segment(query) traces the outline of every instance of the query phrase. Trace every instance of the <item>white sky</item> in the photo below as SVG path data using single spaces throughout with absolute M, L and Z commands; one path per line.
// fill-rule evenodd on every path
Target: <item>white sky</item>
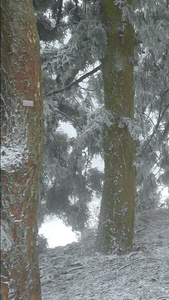
M 46 217 L 45 222 L 44 222 L 39 230 L 39 234 L 43 234 L 48 240 L 49 247 L 52 248 L 58 246 L 64 246 L 67 244 L 78 241 L 77 240 L 77 237 L 75 233 L 73 231 L 72 233 L 71 227 L 67 227 L 63 222 L 63 221 L 56 217 Z
M 74 128 L 70 123 L 60 122 L 59 125 L 59 129 L 58 127 L 57 131 L 62 132 L 63 132 L 67 133 L 70 138 L 75 137 L 76 137 L 77 133 L 76 135 L 76 130 Z

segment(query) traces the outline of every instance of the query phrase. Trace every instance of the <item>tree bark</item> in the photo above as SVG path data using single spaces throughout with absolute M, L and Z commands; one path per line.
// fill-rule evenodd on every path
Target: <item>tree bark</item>
M 105 100 L 105 107 L 114 115 L 114 122 L 110 127 L 106 126 L 104 130 L 104 150 L 105 172 L 103 195 L 101 205 L 99 225 L 97 240 L 97 250 L 104 253 L 124 253 L 129 251 L 132 247 L 134 227 L 135 193 L 135 169 L 133 165 L 135 154 L 135 145 L 126 125 L 120 129 L 119 123 L 122 117 L 133 119 L 134 113 L 133 71 L 131 62 L 134 52 L 134 48 L 133 27 L 127 22 L 125 22 L 125 28 L 123 31 L 122 14 L 121 9 L 111 0 L 103 0 L 104 21 L 107 32 L 107 53 L 102 62 L 103 68 L 103 73 Z
M 1 22 L 2 24 L 2 92 L 2 142 L 1 154 L 2 163 L 1 167 L 2 187 L 2 217 L 1 226 L 2 240 L 1 247 L 2 299 L 14 299 L 37 300 L 41 299 L 40 285 L 37 253 L 36 249 L 37 233 L 37 209 L 39 197 L 38 193 L 39 185 L 39 176 L 42 157 L 43 133 L 43 104 L 40 61 L 40 53 L 38 36 L 32 3 L 30 0 L 2 0 L 1 4 L 2 8 Z

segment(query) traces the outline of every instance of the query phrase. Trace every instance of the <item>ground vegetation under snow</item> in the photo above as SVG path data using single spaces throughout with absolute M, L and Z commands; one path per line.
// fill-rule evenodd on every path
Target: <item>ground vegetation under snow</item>
M 137 300 L 169 300 L 169 210 L 165 209 L 146 211 L 136 216 L 134 247 L 132 252 L 126 255 L 116 256 L 118 255 L 101 255 L 95 251 L 94 242 L 95 240 L 94 233 L 91 233 L 77 243 L 73 243 L 63 247 L 57 247 L 52 249 L 48 249 L 43 253 L 39 255 L 40 273 L 41 277 L 42 295 L 42 300 Z

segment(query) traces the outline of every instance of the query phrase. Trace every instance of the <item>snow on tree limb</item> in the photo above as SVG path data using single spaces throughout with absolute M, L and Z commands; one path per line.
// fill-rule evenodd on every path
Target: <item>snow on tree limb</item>
M 73 85 L 76 85 L 82 81 L 86 78 L 92 75 L 101 69 L 101 65 L 99 65 L 99 66 L 95 68 L 91 71 L 85 74 L 73 82 L 67 86 L 66 86 L 63 88 L 50 92 L 45 94 L 44 97 L 47 98 L 47 97 L 55 95 L 60 93 L 64 91 L 70 90 Z M 54 99 L 53 101 L 55 101 Z

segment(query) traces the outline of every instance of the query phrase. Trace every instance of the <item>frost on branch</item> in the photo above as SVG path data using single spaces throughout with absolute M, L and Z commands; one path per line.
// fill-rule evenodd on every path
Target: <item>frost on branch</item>
M 134 140 L 137 140 L 139 135 L 141 134 L 142 130 L 138 123 L 136 119 L 126 118 L 128 117 L 122 117 L 119 122 L 119 128 L 122 128 L 127 127 L 131 136 L 132 136 Z
M 128 19 L 130 22 L 133 17 L 131 13 L 132 12 L 133 14 L 133 11 L 131 10 L 133 10 L 131 5 L 128 4 L 126 0 L 114 0 L 115 5 L 117 5 L 122 11 L 122 20 L 125 21 Z
M 79 141 L 80 144 L 84 144 L 88 141 L 90 140 L 95 146 L 96 148 L 101 149 L 102 149 L 103 145 L 102 146 L 103 140 L 103 129 L 105 124 L 108 127 L 110 127 L 113 123 L 114 118 L 110 111 L 106 110 L 105 109 L 105 108 L 101 106 L 94 111 L 91 112 L 91 111 L 88 112 L 87 123 L 85 127 L 84 125 L 83 132 L 80 132 Z

